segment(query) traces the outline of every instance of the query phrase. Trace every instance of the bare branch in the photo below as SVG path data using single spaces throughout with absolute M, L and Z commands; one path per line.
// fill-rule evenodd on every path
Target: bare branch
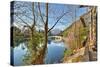
M 31 28 L 31 26 L 21 18 L 17 15 L 15 13 L 16 17 L 18 17 L 25 25 L 26 23 L 27 27 Z
M 41 18 L 41 19 L 45 25 L 45 22 L 42 15 L 40 7 L 40 3 L 38 1 L 38 7 Z
M 16 15 L 22 15 L 32 20 L 34 19 L 25 14 L 27 12 L 21 12 L 23 13 L 19 12 L 12 12 L 12 16 L 13 14 Z
M 34 1 L 32 4 L 32 10 L 34 19 L 32 27 L 33 29 L 36 24 L 35 15 L 34 11 L 35 13 L 34 8 Z
M 30 19 L 32 20 L 34 19 L 24 14 L 24 16 L 25 16 Z
M 66 12 L 61 16 L 59 18 L 55 23 L 48 31 L 49 33 L 51 31 L 60 20 L 60 18 L 61 20 L 63 16 L 67 14 L 65 13 L 69 13 L 70 12 Z

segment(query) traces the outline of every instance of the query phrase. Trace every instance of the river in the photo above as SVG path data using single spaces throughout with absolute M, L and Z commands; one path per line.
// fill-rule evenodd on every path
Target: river
M 62 59 L 64 54 L 65 46 L 63 41 L 57 42 L 51 40 L 51 41 L 48 42 L 46 54 L 44 61 L 45 64 L 49 64 L 60 63 L 62 62 Z M 23 59 L 27 51 L 27 46 L 26 48 L 25 43 L 20 43 L 19 46 L 17 46 L 13 48 L 12 47 L 13 52 L 13 56 L 15 57 L 11 58 L 14 60 L 14 65 L 17 66 L 21 65 L 25 65 L 23 61 Z

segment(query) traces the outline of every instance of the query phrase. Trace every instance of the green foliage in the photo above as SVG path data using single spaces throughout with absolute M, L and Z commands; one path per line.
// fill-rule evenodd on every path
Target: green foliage
M 25 56 L 23 60 L 25 64 L 31 64 L 34 63 L 37 60 L 37 57 L 39 55 L 39 50 L 41 49 L 41 47 L 39 47 L 41 43 L 43 44 L 44 43 L 44 33 L 43 32 L 38 32 L 38 31 L 34 30 L 33 34 L 32 33 L 30 33 L 31 31 L 29 32 L 29 36 L 26 36 L 25 33 L 22 33 L 20 29 L 14 26 L 13 28 L 13 43 L 14 43 L 13 47 L 18 46 L 21 42 L 26 42 L 27 41 L 28 44 L 26 45 L 28 50 L 27 50 L 27 54 Z M 32 36 L 33 35 L 33 36 Z M 27 40 L 26 40 L 27 39 Z
M 36 30 L 33 34 L 33 37 L 30 37 L 30 40 L 28 42 L 28 46 L 27 44 L 28 50 L 28 54 L 24 57 L 25 59 L 24 60 L 26 64 L 32 64 L 30 63 L 35 64 L 35 60 L 36 61 L 39 54 L 39 52 L 41 49 L 41 47 L 39 47 L 42 42 L 43 45 L 44 41 L 44 36 L 42 32 L 38 32 Z M 38 48 L 38 49 L 37 50 L 37 48 Z
M 37 48 L 35 47 L 38 46 L 39 46 L 41 42 L 42 44 L 44 40 L 43 33 L 35 32 L 34 31 L 33 37 L 30 37 L 31 40 L 29 40 L 29 45 L 28 46 L 32 48 L 33 47 Z
M 64 31 L 63 34 L 64 38 L 65 37 L 68 35 L 68 31 Z
M 85 40 L 88 34 L 88 30 L 90 30 L 86 27 L 84 28 L 80 28 L 80 35 L 79 33 L 80 39 L 81 41 Z
M 69 55 L 73 54 L 73 52 L 70 48 L 69 50 L 65 50 L 64 52 L 64 56 L 71 56 Z
M 13 27 L 13 43 L 12 47 L 18 46 L 19 44 L 20 43 L 24 41 L 23 33 L 20 32 L 22 31 L 18 28 L 17 27 Z

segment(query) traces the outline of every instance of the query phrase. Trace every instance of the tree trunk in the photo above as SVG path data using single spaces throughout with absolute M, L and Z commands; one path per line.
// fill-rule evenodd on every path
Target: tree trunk
M 47 47 L 48 37 L 48 3 L 46 3 L 46 20 L 44 28 L 45 30 L 45 34 L 44 32 L 45 36 L 45 39 L 43 48 L 40 52 L 40 56 L 39 54 L 36 62 L 36 64 L 43 64 L 44 62 L 45 55 Z
M 45 41 L 43 51 L 43 59 L 44 59 L 47 47 L 48 37 L 48 3 L 46 3 L 46 17 L 45 30 Z

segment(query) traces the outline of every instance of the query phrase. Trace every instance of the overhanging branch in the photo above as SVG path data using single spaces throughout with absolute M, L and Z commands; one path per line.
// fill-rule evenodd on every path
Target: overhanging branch
M 59 17 L 59 18 L 55 23 L 48 31 L 49 33 L 51 31 L 60 20 L 60 18 L 61 20 L 63 16 L 67 14 L 65 13 L 69 13 L 70 12 L 65 12 L 64 14 Z

